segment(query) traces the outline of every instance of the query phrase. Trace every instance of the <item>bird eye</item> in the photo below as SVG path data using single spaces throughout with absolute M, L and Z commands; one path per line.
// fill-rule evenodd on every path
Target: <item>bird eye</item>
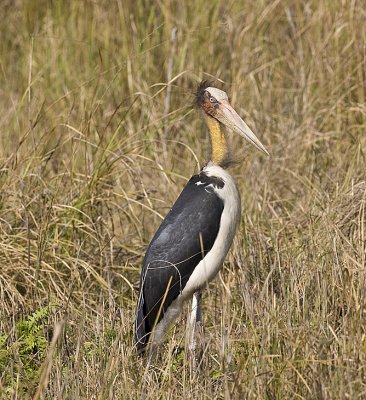
M 215 103 L 217 101 L 214 97 L 210 97 L 209 100 L 211 103 Z

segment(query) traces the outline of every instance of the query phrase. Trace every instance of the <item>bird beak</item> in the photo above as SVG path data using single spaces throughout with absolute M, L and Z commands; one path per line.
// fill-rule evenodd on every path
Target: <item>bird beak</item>
M 270 155 L 263 145 L 251 130 L 248 126 L 240 117 L 233 108 L 227 100 L 222 100 L 219 107 L 216 109 L 216 113 L 215 117 L 223 124 L 246 139 L 256 147 L 267 155 Z

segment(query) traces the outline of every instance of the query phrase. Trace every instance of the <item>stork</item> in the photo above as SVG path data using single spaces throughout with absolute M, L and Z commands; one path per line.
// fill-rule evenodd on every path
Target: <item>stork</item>
M 139 352 L 148 348 L 155 348 L 162 343 L 167 331 L 182 310 L 183 304 L 193 296 L 191 323 L 194 324 L 201 319 L 201 291 L 219 272 L 232 243 L 240 217 L 241 204 L 239 191 L 233 178 L 226 170 L 230 157 L 226 134 L 224 127 L 231 129 L 250 142 L 258 149 L 268 155 L 267 150 L 232 107 L 225 92 L 212 86 L 209 82 L 203 81 L 198 87 L 195 100 L 197 108 L 201 110 L 209 131 L 211 146 L 211 154 L 209 160 L 199 173 L 191 178 L 154 235 L 147 249 L 142 268 L 135 324 L 135 345 Z

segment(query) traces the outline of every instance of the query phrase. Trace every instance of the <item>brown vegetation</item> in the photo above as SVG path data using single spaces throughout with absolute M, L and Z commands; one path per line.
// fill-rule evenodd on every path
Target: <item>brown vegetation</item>
M 364 2 L 335 0 L 186 1 L 16 1 L 4 0 L 0 6 L 0 109 L 0 392 L 3 398 L 92 399 L 143 398 L 353 399 L 366 397 L 366 336 L 365 201 L 366 141 L 365 66 L 366 14 Z M 205 160 L 207 145 L 204 125 L 192 107 L 194 89 L 201 78 L 221 80 L 235 107 L 272 155 L 267 158 L 233 135 L 232 144 L 238 164 L 231 169 L 242 192 L 242 222 L 223 271 L 203 297 L 208 348 L 201 372 L 191 373 L 185 349 L 185 316 L 171 331 L 160 367 L 146 371 L 144 360 L 136 357 L 132 345 L 132 328 L 140 266 L 149 239 L 186 182 Z

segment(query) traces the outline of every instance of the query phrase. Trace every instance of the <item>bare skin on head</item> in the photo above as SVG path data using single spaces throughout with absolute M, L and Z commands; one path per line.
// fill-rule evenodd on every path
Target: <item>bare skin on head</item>
M 252 143 L 256 147 L 263 152 L 268 155 L 268 152 L 259 140 L 247 125 L 236 112 L 229 103 L 227 94 L 222 90 L 209 86 L 207 82 L 202 82 L 197 92 L 196 101 L 197 106 L 201 108 L 204 114 L 207 126 L 209 130 L 212 149 L 211 161 L 218 165 L 224 165 L 229 156 L 229 152 L 225 133 L 222 128 L 223 125 L 229 128 Z

